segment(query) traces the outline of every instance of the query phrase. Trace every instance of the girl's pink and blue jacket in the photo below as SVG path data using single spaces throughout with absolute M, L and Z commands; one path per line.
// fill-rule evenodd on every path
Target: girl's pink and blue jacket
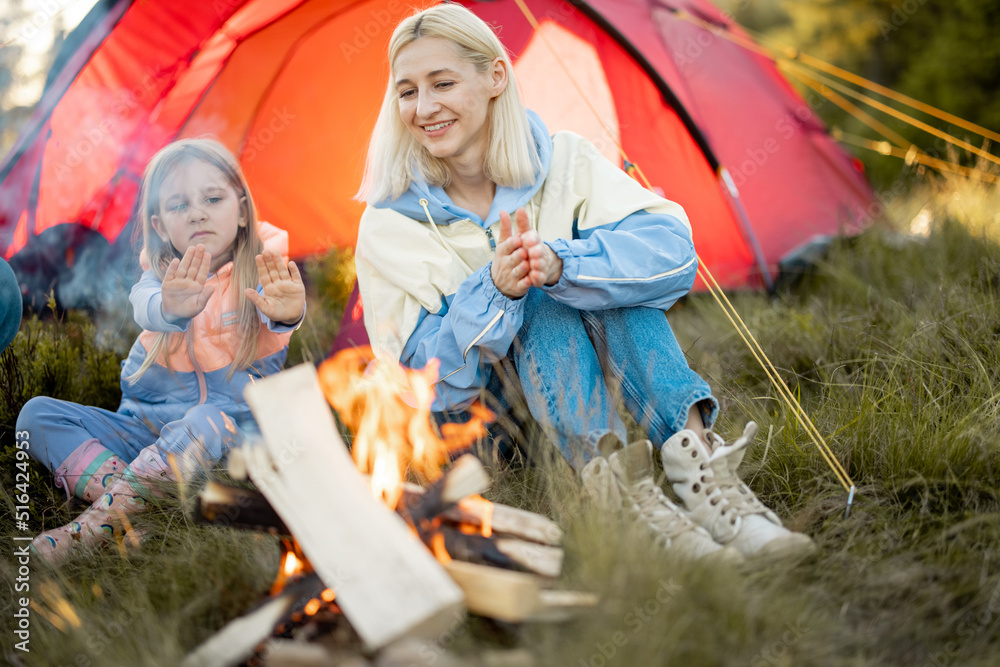
M 226 378 L 239 345 L 238 317 L 239 287 L 232 284 L 233 263 L 229 262 L 207 278 L 216 288 L 203 311 L 193 318 L 175 323 L 168 322 L 162 314 L 161 282 L 151 269 L 144 253 L 140 260 L 145 272 L 129 294 L 136 322 L 144 329 L 122 363 L 122 402 L 118 412 L 135 415 L 157 426 L 181 419 L 189 409 L 202 403 L 218 407 L 238 424 L 253 420 L 242 393 L 249 382 L 282 370 L 291 334 L 302 321 L 292 324 L 275 323 L 258 311 L 261 320 L 256 361 L 247 369 L 236 372 L 230 380 Z M 288 234 L 267 222 L 259 222 L 259 233 L 265 249 L 278 251 L 287 262 Z M 134 384 L 127 379 L 140 368 L 159 332 L 171 332 L 168 349 Z

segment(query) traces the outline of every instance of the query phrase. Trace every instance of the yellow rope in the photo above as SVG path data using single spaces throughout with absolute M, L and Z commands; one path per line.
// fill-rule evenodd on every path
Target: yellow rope
M 763 350 L 703 261 L 698 257 L 698 274 L 710 292 L 777 390 L 780 397 L 785 402 L 816 446 L 826 462 L 830 466 L 838 480 L 850 494 L 849 505 L 853 497 L 854 484 L 813 423 L 779 375 Z M 556 60 L 580 95 L 616 146 L 623 160 L 632 166 L 629 171 L 636 171 L 647 189 L 653 189 L 651 184 L 637 163 L 631 161 L 616 136 L 607 125 L 587 96 L 577 83 L 572 73 L 559 56 L 557 52 L 541 33 L 538 33 Z M 537 30 L 539 24 L 523 0 L 514 0 L 533 29 Z
M 799 60 L 808 65 L 831 74 L 895 101 L 994 141 L 1000 142 L 1000 134 L 980 126 L 955 115 L 900 93 L 860 76 L 792 48 L 785 47 L 786 58 Z
M 731 42 L 763 56 L 774 60 L 779 64 L 796 60 L 877 93 L 895 101 L 933 116 L 991 140 L 1000 142 L 1000 134 L 925 103 L 892 90 L 879 84 L 785 45 L 778 48 L 767 46 L 762 42 L 770 41 L 760 34 L 741 26 L 758 41 L 727 31 L 716 25 L 682 10 L 677 10 L 675 15 Z
M 838 141 L 862 148 L 878 152 L 883 155 L 901 158 L 908 162 L 916 162 L 938 170 L 957 174 L 969 178 L 974 178 L 990 183 L 1000 183 L 1000 177 L 984 170 L 967 167 L 932 157 L 924 153 L 910 149 L 906 150 L 893 146 L 885 141 L 874 140 L 834 129 L 834 136 Z
M 876 119 L 859 107 L 827 87 L 808 74 L 800 71 L 788 70 L 784 72 L 797 79 L 856 118 L 882 136 L 886 137 L 898 147 L 905 148 L 913 144 L 903 137 Z M 779 61 L 778 65 L 780 70 L 782 65 Z
M 814 72 L 807 72 L 812 76 L 826 85 L 896 118 L 972 153 L 983 159 L 1000 164 L 1000 158 L 921 121 L 851 88 Z M 803 65 L 787 60 L 780 63 L 782 69 L 789 67 L 804 70 Z
M 883 155 L 903 158 L 909 164 L 916 162 L 936 169 L 990 182 L 997 182 L 997 177 L 985 170 L 967 167 L 942 159 L 931 157 L 855 105 L 807 74 L 799 71 L 788 71 L 787 74 L 797 79 L 854 116 L 880 134 L 887 137 L 890 141 L 865 140 L 869 143 L 844 142 L 876 151 Z M 836 139 L 843 141 L 842 137 L 851 136 L 835 128 L 833 132 Z

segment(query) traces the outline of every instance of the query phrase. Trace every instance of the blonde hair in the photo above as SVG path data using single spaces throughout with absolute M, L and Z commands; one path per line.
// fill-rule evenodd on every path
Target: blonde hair
M 236 285 L 235 294 L 239 316 L 237 323 L 239 344 L 227 376 L 228 382 L 237 371 L 248 368 L 256 359 L 257 341 L 261 323 L 256 307 L 244 295 L 245 287 L 256 290 L 259 280 L 255 257 L 264 249 L 259 236 L 255 207 L 244 176 L 237 160 L 229 150 L 219 142 L 208 139 L 185 139 L 168 144 L 153 156 L 145 170 L 141 188 L 140 207 L 144 251 L 154 272 L 161 281 L 171 261 L 182 256 L 169 241 L 165 241 L 153 230 L 152 216 L 163 217 L 160 208 L 160 192 L 167 177 L 194 161 L 201 161 L 219 169 L 240 200 L 239 215 L 248 223 L 238 228 L 233 255 L 233 279 Z M 138 371 L 127 379 L 134 384 L 166 350 L 171 332 L 160 332 Z M 165 360 L 169 369 L 169 354 Z
M 456 4 L 441 4 L 407 17 L 396 27 L 389 44 L 388 58 L 390 75 L 384 100 L 369 144 L 364 176 L 355 199 L 373 204 L 389 198 L 396 199 L 406 191 L 413 180 L 423 180 L 432 185 L 445 187 L 451 182 L 451 174 L 444 160 L 434 157 L 413 137 L 400 118 L 398 99 L 391 70 L 401 50 L 421 38 L 436 37 L 448 40 L 455 48 L 459 57 L 471 63 L 480 74 L 486 74 L 495 58 L 501 58 L 507 69 L 508 83 L 503 92 L 491 102 L 487 117 L 488 146 L 484 162 L 485 176 L 500 186 L 522 187 L 533 182 L 541 164 L 525 108 L 520 98 L 509 56 L 490 26 L 468 9 Z

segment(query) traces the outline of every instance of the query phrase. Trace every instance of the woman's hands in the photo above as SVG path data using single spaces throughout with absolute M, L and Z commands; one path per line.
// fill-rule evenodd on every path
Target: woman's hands
M 287 266 L 278 252 L 268 250 L 256 257 L 260 283 L 263 289 L 261 293 L 249 288 L 245 290 L 246 297 L 266 316 L 273 322 L 290 324 L 298 321 L 303 316 L 305 307 L 305 290 L 299 270 L 293 261 L 288 261 Z
M 211 256 L 202 244 L 186 249 L 182 259 L 174 258 L 168 266 L 161 284 L 161 310 L 167 320 L 173 322 L 194 317 L 202 311 L 215 290 L 214 286 L 206 284 L 211 264 Z
M 562 261 L 548 245 L 542 242 L 537 232 L 531 228 L 526 209 L 522 207 L 515 212 L 516 230 L 514 230 L 510 216 L 506 211 L 500 213 L 500 237 L 491 269 L 491 277 L 498 290 L 509 298 L 516 299 L 525 295 L 532 286 L 539 287 L 556 284 L 562 273 Z

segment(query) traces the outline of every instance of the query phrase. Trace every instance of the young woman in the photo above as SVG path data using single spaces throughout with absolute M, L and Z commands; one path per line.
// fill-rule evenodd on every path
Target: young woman
M 434 357 L 441 361 L 435 410 L 460 410 L 497 382 L 490 365 L 505 356 L 513 363 L 532 414 L 589 487 L 611 497 L 619 491 L 665 545 L 695 557 L 719 553 L 725 544 L 747 554 L 811 550 L 810 538 L 790 533 L 737 479 L 733 462 L 752 438 L 755 426 L 728 448 L 709 429 L 719 408 L 706 382 L 691 371 L 662 312 L 691 289 L 697 266 L 689 222 L 681 207 L 646 190 L 604 158 L 583 138 L 565 131 L 550 137 L 541 120 L 521 104 L 508 55 L 489 26 L 460 5 L 442 4 L 409 17 L 398 25 L 389 44 L 390 79 L 371 143 L 359 198 L 369 203 L 361 222 L 356 261 L 366 327 L 379 358 L 418 368 Z M 661 448 L 672 481 L 691 513 L 678 509 L 652 480 L 651 445 L 642 441 L 602 459 L 600 448 L 627 436 L 607 383 L 619 389 L 628 410 Z

